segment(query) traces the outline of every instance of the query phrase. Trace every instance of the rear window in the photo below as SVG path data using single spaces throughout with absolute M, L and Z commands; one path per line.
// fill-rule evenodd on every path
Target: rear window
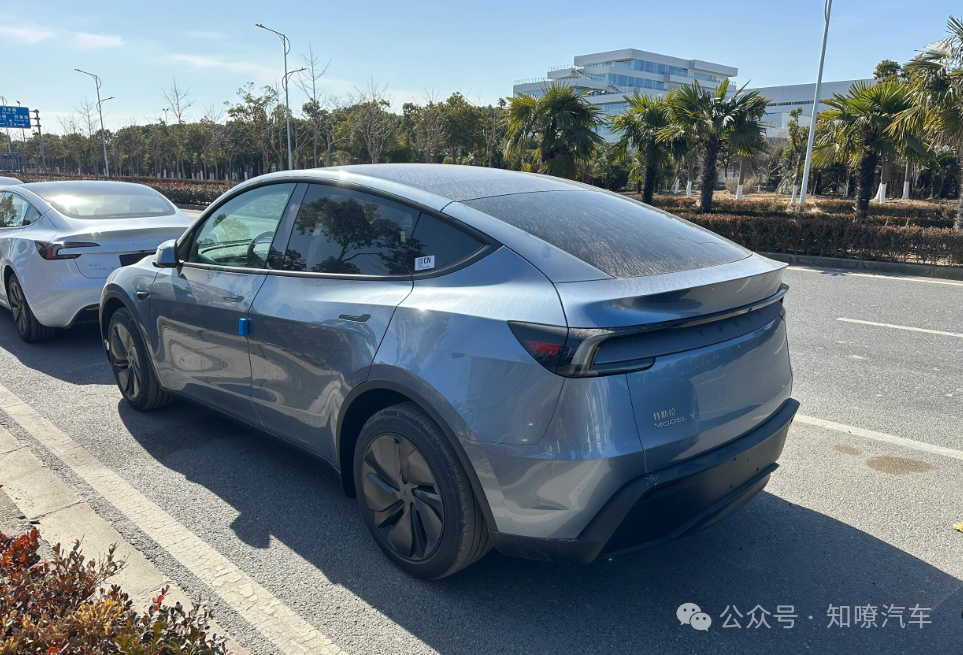
M 174 206 L 159 193 L 148 187 L 134 184 L 66 183 L 34 185 L 29 187 L 59 212 L 69 217 L 87 219 L 116 219 L 166 216 L 175 214 Z
M 680 218 L 665 214 L 634 201 L 607 193 L 581 190 L 509 195 L 471 200 L 463 203 L 533 235 L 616 278 L 636 277 L 677 272 L 720 265 L 743 259 L 751 253 L 739 246 Z

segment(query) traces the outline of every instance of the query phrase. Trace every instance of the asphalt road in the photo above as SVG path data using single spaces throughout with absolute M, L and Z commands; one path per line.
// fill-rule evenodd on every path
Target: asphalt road
M 116 389 L 95 329 L 76 329 L 34 347 L 21 342 L 7 312 L 0 310 L 0 381 L 120 476 L 349 653 L 734 653 L 960 653 L 963 638 L 963 535 L 951 527 L 963 518 L 963 459 L 934 452 L 931 445 L 963 452 L 963 284 L 792 269 L 787 272 L 790 337 L 800 414 L 910 440 L 907 445 L 801 422 L 793 425 L 780 466 L 766 490 L 739 512 L 707 530 L 673 544 L 579 569 L 511 559 L 495 553 L 455 577 L 431 584 L 410 579 L 389 564 L 371 542 L 353 500 L 344 498 L 334 473 L 301 452 L 184 402 L 145 415 L 127 408 Z M 106 503 L 0 410 L 0 420 L 167 575 L 188 591 L 210 598 L 219 622 L 253 653 L 274 652 L 257 631 L 134 524 Z M 876 606 L 876 627 L 829 627 L 829 606 Z M 678 623 L 675 608 L 695 602 L 714 623 L 705 633 Z M 770 613 L 768 627 L 747 628 L 748 612 L 758 606 Z M 775 621 L 778 606 L 792 605 L 797 616 L 791 629 Z M 739 628 L 723 629 L 723 612 L 734 605 L 743 615 Z M 923 628 L 910 622 L 913 606 L 929 609 Z M 903 606 L 903 629 L 894 617 L 882 628 L 883 615 Z M 949 334 L 900 329 L 897 325 Z

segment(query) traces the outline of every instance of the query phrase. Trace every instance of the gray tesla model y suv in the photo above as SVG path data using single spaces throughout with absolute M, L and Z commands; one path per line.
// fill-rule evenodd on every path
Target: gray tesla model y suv
M 553 177 L 475 167 L 405 164 L 353 166 L 271 174 L 240 184 L 218 199 L 180 239 L 160 245 L 155 255 L 110 274 L 100 306 L 103 341 L 120 389 L 133 408 L 154 409 L 177 397 L 188 398 L 305 448 L 334 465 L 380 549 L 396 564 L 416 577 L 442 578 L 480 559 L 490 548 L 521 557 L 576 563 L 663 543 L 712 524 L 744 504 L 764 487 L 775 467 L 795 412 L 781 278 L 784 265 L 755 254 L 688 222 L 616 194 Z

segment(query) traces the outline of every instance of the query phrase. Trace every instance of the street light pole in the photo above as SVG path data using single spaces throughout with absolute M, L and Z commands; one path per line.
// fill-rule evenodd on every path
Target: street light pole
M 101 131 L 105 168 L 106 177 L 110 177 L 106 145 L 106 139 L 101 107 L 102 103 L 99 91 L 101 87 L 101 80 L 97 75 L 75 68 L 75 71 L 83 73 L 93 77 L 95 81 L 98 103 L 98 110 L 100 119 Z
M 815 89 L 813 107 L 802 184 L 799 201 L 800 206 L 805 204 L 812 158 L 820 98 L 820 92 L 830 19 L 832 0 L 826 0 L 824 10 L 824 31 L 822 41 L 822 46 Z
M 289 96 L 287 86 L 287 79 L 288 75 L 287 64 L 287 56 L 290 51 L 290 42 L 286 35 L 265 26 L 259 23 L 255 26 L 261 28 L 276 34 L 281 39 L 284 53 L 284 68 L 286 116 L 287 145 L 288 157 L 288 170 L 293 170 L 293 161 L 291 149 L 290 119 Z

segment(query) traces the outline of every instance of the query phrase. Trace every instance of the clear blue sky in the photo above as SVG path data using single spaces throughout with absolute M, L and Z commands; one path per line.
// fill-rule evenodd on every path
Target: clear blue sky
M 386 86 L 395 106 L 431 93 L 443 96 L 458 90 L 474 101 L 491 102 L 510 93 L 514 79 L 542 76 L 550 65 L 571 64 L 573 55 L 631 47 L 687 58 L 696 58 L 739 67 L 738 82 L 760 86 L 814 82 L 822 27 L 822 0 L 804 0 L 786 3 L 776 0 L 629 2 L 596 4 L 584 0 L 453 2 L 334 2 L 324 1 L 223 2 L 160 0 L 13 3 L 0 0 L 0 38 L 5 54 L 0 70 L 0 96 L 41 110 L 46 129 L 57 131 L 57 115 L 72 113 L 85 97 L 94 98 L 93 80 L 72 70 L 78 67 L 101 75 L 104 95 L 116 97 L 104 105 L 108 128 L 152 119 L 165 104 L 161 89 L 174 79 L 192 90 L 191 118 L 199 118 L 207 106 L 236 98 L 236 91 L 243 83 L 271 84 L 281 76 L 281 47 L 276 36 L 254 27 L 256 21 L 288 34 L 292 41 L 291 68 L 298 67 L 310 43 L 319 58 L 331 64 L 322 83 L 326 93 L 345 98 L 372 81 Z M 960 0 L 835 0 L 824 80 L 866 78 L 883 57 L 905 62 L 920 48 L 942 36 L 949 14 L 963 15 Z M 292 83 L 292 107 L 305 99 Z

